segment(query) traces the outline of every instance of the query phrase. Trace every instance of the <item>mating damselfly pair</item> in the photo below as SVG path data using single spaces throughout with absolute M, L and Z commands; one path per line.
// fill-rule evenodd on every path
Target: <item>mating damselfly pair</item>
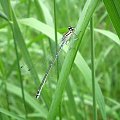
M 45 84 L 50 71 L 55 62 L 59 55 L 59 54 L 63 47 L 69 40 L 73 34 L 74 32 L 74 27 L 69 26 L 68 28 L 68 32 L 67 32 L 63 35 L 61 44 L 58 51 L 57 52 L 53 60 L 50 64 L 44 76 L 40 85 L 36 94 L 36 98 L 38 99 L 39 98 L 44 85 Z

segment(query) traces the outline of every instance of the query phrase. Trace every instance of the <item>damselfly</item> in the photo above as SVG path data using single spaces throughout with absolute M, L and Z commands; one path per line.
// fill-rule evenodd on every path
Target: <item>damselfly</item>
M 55 62 L 58 57 L 60 52 L 64 45 L 65 44 L 66 44 L 73 34 L 74 32 L 74 28 L 70 26 L 69 28 L 68 26 L 68 32 L 63 35 L 62 40 L 60 47 L 53 60 L 49 66 L 44 76 L 40 85 L 36 94 L 36 98 L 38 99 L 39 98 L 44 85 L 45 84 L 50 71 Z

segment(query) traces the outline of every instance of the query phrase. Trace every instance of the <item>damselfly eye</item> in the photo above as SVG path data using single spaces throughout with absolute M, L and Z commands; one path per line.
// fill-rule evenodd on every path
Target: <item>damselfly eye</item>
M 68 29 L 69 31 L 73 31 L 75 29 L 73 27 L 69 26 Z
M 75 28 L 72 28 L 72 32 L 74 29 Z
M 70 26 L 69 25 L 68 30 L 72 30 L 72 27 Z

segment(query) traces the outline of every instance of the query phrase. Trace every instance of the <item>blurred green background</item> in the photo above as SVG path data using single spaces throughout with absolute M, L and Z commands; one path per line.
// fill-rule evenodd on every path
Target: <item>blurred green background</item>
M 35 96 L 40 83 L 50 63 L 53 59 L 55 55 L 56 51 L 56 47 L 54 35 L 54 26 L 56 22 L 57 41 L 58 45 L 60 44 L 62 36 L 67 30 L 68 26 L 76 27 L 80 16 L 85 6 L 85 4 L 91 0 L 55 0 L 56 9 L 54 9 L 54 0 L 44 0 L 0 0 L 1 5 L 0 6 L 0 120 L 25 120 L 41 120 L 50 119 L 47 115 L 49 114 L 49 110 L 51 106 L 51 102 L 55 99 L 53 96 L 56 90 L 56 86 L 61 69 L 62 66 L 67 53 L 63 52 L 67 50 L 69 52 L 71 48 L 69 43 L 66 45 L 64 50 L 62 50 L 57 62 L 51 70 L 39 100 L 36 99 Z M 94 11 L 93 14 L 94 33 L 95 73 L 95 78 L 101 90 L 101 95 L 104 99 L 103 103 L 97 104 L 97 119 L 100 120 L 104 119 L 111 120 L 120 120 L 120 41 L 118 37 L 119 36 L 120 16 L 119 6 L 120 4 L 119 0 L 115 2 L 116 11 L 118 16 L 114 16 L 116 12 L 114 13 L 112 6 L 107 0 L 103 0 L 98 2 Z M 87 73 L 87 69 L 92 68 L 91 61 L 91 28 L 89 23 L 84 32 L 78 51 L 84 59 L 83 60 L 79 59 L 78 64 L 74 63 L 73 65 L 66 84 L 64 92 L 61 98 L 61 101 L 58 107 L 58 111 L 56 114 L 56 120 L 93 120 L 94 113 L 92 109 L 93 109 L 93 95 L 92 90 L 88 87 L 92 87 L 91 84 L 86 83 L 90 81 L 89 75 L 91 72 Z M 84 68 L 86 72 L 80 72 L 81 65 L 83 70 Z M 88 78 L 85 81 L 85 75 Z M 16 52 L 15 46 L 17 46 L 17 51 Z M 102 107 L 103 109 L 103 113 L 101 113 Z M 106 117 L 102 115 L 106 113 Z M 16 40 L 17 45 L 15 43 Z

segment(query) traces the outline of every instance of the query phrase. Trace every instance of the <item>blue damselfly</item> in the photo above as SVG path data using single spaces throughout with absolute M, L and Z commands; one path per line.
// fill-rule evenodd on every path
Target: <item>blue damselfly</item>
M 68 40 L 70 39 L 74 32 L 74 28 L 70 26 L 69 28 L 68 26 L 68 32 L 63 35 L 61 44 L 58 51 L 55 56 L 51 63 L 50 64 L 44 76 L 40 85 L 36 94 L 36 98 L 38 99 L 39 98 L 44 85 L 45 84 L 50 71 L 55 62 L 58 57 L 60 52 L 65 44 L 67 44 Z

